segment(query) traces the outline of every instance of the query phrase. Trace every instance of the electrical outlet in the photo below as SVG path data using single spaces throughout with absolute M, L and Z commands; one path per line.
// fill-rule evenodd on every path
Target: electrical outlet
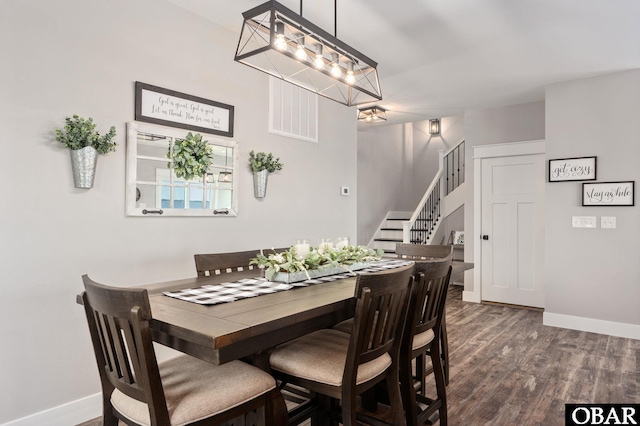
M 603 217 L 605 216 L 601 217 L 601 228 L 604 229 L 615 229 L 616 227 L 616 217 Z

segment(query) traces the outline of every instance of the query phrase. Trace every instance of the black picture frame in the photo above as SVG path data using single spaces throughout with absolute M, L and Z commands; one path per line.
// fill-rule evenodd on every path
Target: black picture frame
M 234 117 L 234 106 L 164 88 L 136 81 L 135 86 L 135 120 L 145 122 L 173 127 L 181 128 L 192 131 L 229 137 L 233 137 Z
M 604 182 L 582 183 L 582 206 L 635 206 L 635 181 L 618 181 L 616 182 Z
M 554 182 L 579 181 L 591 181 L 597 179 L 597 156 L 590 156 L 588 157 L 581 157 L 554 159 L 550 159 L 548 162 L 548 182 Z M 588 166 L 591 170 L 585 170 Z

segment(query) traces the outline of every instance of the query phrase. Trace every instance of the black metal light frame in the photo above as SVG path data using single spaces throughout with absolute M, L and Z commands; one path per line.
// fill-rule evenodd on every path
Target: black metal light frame
M 373 106 L 359 109 L 358 112 L 358 120 L 363 121 L 367 123 L 373 123 L 378 122 L 387 121 L 386 113 L 386 109 L 376 105 L 377 106 Z
M 366 56 L 286 7 L 274 0 L 271 0 L 243 13 L 244 21 L 234 60 L 348 106 L 371 102 L 382 99 L 377 70 L 377 63 Z M 322 67 L 315 66 L 318 50 L 320 52 Z

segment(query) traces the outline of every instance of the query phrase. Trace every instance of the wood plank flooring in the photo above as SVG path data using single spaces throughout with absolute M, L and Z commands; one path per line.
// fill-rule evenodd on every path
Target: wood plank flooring
M 447 304 L 447 325 L 449 336 L 451 371 L 447 392 L 450 426 L 564 425 L 564 403 L 640 403 L 640 341 L 546 326 L 542 326 L 542 311 L 506 306 L 461 302 L 462 287 L 452 286 Z M 100 419 L 93 419 L 80 426 L 100 426 Z M 384 419 L 386 412 L 382 407 L 377 414 Z

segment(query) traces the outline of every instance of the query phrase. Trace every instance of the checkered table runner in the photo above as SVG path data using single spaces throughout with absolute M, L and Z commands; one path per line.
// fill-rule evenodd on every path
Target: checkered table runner
M 205 305 L 211 305 L 229 302 L 276 292 L 285 291 L 295 287 L 306 287 L 311 285 L 334 281 L 355 276 L 356 274 L 366 272 L 377 272 L 404 266 L 413 262 L 404 260 L 379 260 L 371 263 L 369 267 L 359 270 L 354 273 L 350 272 L 322 277 L 295 283 L 288 284 L 268 281 L 264 278 L 255 278 L 243 279 L 233 282 L 228 282 L 163 293 L 164 295 L 182 300 Z

